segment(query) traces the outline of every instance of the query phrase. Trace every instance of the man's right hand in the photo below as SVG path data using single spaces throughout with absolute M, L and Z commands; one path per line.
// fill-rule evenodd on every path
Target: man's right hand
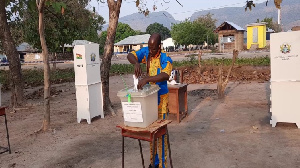
M 142 75 L 142 71 L 141 67 L 139 63 L 136 63 L 135 66 L 135 72 L 134 70 L 136 78 L 140 77 Z

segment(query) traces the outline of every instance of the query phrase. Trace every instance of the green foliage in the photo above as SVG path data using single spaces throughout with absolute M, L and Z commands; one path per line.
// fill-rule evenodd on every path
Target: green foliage
M 107 35 L 107 31 L 102 31 L 104 32 L 101 32 L 99 39 L 99 49 L 100 51 L 99 50 L 100 55 L 102 55 L 104 51 L 104 48 Z
M 134 71 L 134 65 L 130 64 L 112 64 L 110 71 L 110 74 L 122 74 L 133 73 Z M 146 72 L 146 66 L 145 64 L 141 64 L 141 69 L 142 67 L 143 72 Z
M 207 39 L 208 37 L 208 43 L 211 44 L 215 44 L 217 40 L 217 35 L 213 32 L 216 26 L 215 25 L 216 21 L 217 20 L 212 18 L 212 14 L 208 13 L 208 14 L 201 17 L 192 22 L 188 20 L 185 20 L 185 21 L 178 24 L 173 25 L 171 29 L 171 33 L 172 37 L 176 42 L 178 44 L 185 45 L 189 45 L 191 44 L 196 45 L 203 44 Z
M 201 24 L 206 25 L 204 26 L 210 30 L 215 30 L 216 28 L 216 24 L 217 20 L 215 19 L 213 19 L 213 14 L 209 13 L 203 16 L 198 17 L 195 21 L 195 22 L 199 22 Z
M 4 91 L 5 90 L 8 88 L 9 88 L 9 71 L 1 70 L 0 71 L 0 82 Z
M 58 14 L 59 13 L 60 13 L 62 8 L 66 8 L 66 4 L 62 2 L 56 2 L 50 1 L 46 1 L 46 5 L 48 6 L 52 6 Z
M 62 2 L 50 3 L 45 7 L 45 18 L 44 16 L 45 24 L 45 35 L 48 47 L 50 52 L 62 51 L 62 46 L 65 44 L 72 44 L 73 40 L 83 39 L 98 43 L 99 39 L 97 31 L 101 30 L 104 23 L 104 19 L 100 16 L 85 9 L 85 3 L 81 3 L 80 1 L 74 1 L 62 0 Z M 35 4 L 35 0 L 29 0 L 28 7 L 24 16 L 24 26 L 25 40 L 36 48 L 41 49 L 38 30 L 38 12 Z M 63 7 L 66 7 L 63 13 L 59 10 Z
M 118 23 L 117 29 L 116 31 L 115 42 L 118 42 L 130 36 L 132 36 L 136 35 L 136 32 L 127 24 L 123 23 L 119 22 L 121 23 Z
M 138 35 L 148 34 L 146 32 L 142 32 L 139 30 L 135 30 L 135 34 Z
M 123 23 L 119 22 L 117 27 L 115 39 L 115 43 L 116 43 L 130 36 L 138 35 L 137 34 L 137 32 L 132 29 L 128 24 Z M 100 54 L 103 54 L 104 50 L 105 43 L 107 35 L 107 31 L 102 31 L 99 40 L 100 50 Z
M 277 23 L 273 21 L 273 17 L 267 17 L 262 20 L 260 21 L 262 22 L 266 22 L 266 27 L 275 31 L 276 32 L 281 32 L 282 30 L 281 26 L 277 24 Z M 259 19 L 257 19 L 257 23 L 259 23 Z
M 203 25 L 198 23 L 199 22 L 191 22 L 187 20 L 186 21 L 176 24 L 172 26 L 171 33 L 173 40 L 175 40 L 177 44 L 186 45 L 186 46 L 192 44 L 203 44 L 206 40 L 206 36 L 207 30 Z
M 24 84 L 30 87 L 41 86 L 44 84 L 44 73 L 42 69 L 25 69 L 21 71 L 24 78 Z M 56 84 L 66 82 L 74 82 L 75 76 L 74 70 L 71 68 L 67 69 L 56 69 L 56 71 L 51 71 L 50 77 L 50 81 L 52 84 Z M 8 90 L 9 88 L 9 71 L 1 70 L 0 73 L 0 82 L 3 86 L 3 90 Z
M 147 27 L 146 32 L 146 33 L 151 35 L 151 34 L 155 33 L 159 33 L 161 36 L 162 40 L 164 40 L 170 37 L 171 37 L 170 31 L 166 26 L 165 28 L 162 24 L 156 23 L 152 23 L 154 24 L 151 24 Z

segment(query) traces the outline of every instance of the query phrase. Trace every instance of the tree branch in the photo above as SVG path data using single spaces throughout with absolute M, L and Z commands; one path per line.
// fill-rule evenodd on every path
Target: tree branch
M 36 0 L 36 4 L 38 9 L 39 9 L 39 5 L 40 1 L 38 0 Z
M 47 8 L 45 6 L 45 9 L 58 19 L 62 19 L 57 16 L 59 15 L 57 15 Z
M 183 7 L 183 5 L 177 0 L 176 1 Z
M 234 65 L 234 63 L 235 63 L 239 53 L 237 50 L 233 50 L 233 56 L 231 65 L 228 71 L 227 76 L 223 84 L 225 88 L 229 80 L 229 77 L 231 73 L 232 69 Z

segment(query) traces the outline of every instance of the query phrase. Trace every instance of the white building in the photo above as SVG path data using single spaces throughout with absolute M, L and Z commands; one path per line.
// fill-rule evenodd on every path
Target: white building
M 168 38 L 164 40 L 163 40 L 162 44 L 163 42 L 163 48 L 165 49 L 167 47 L 174 47 L 175 49 L 175 42 L 172 38 Z

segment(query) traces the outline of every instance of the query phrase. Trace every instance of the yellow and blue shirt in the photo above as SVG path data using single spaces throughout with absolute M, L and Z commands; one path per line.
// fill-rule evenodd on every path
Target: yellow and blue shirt
M 152 57 L 150 61 L 149 72 L 149 76 L 155 76 L 161 73 L 162 72 L 164 72 L 170 76 L 172 69 L 172 59 L 168 56 L 166 52 L 162 51 L 161 52 L 156 58 Z M 141 63 L 147 64 L 148 59 L 149 51 L 148 47 L 144 47 L 140 49 L 141 50 L 131 52 L 136 58 L 140 64 Z M 162 81 L 164 82 L 158 82 L 154 83 L 157 84 L 160 88 L 160 90 L 158 92 L 158 104 L 160 101 L 160 96 L 168 93 L 167 81 Z

